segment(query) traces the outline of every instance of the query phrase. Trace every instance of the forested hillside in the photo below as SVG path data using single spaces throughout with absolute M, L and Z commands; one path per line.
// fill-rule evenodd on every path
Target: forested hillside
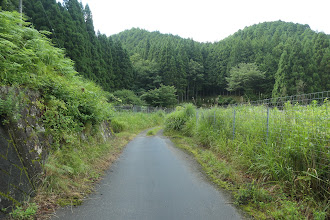
M 330 89 L 330 36 L 323 33 L 317 33 L 311 30 L 308 25 L 304 25 L 277 21 L 275 22 L 267 22 L 251 26 L 239 31 L 223 40 L 216 43 L 199 43 L 189 39 L 183 39 L 177 36 L 170 35 L 157 32 L 150 32 L 136 28 L 122 32 L 112 37 L 121 41 L 125 49 L 129 51 L 137 79 L 136 88 L 152 88 L 161 83 L 176 86 L 181 99 L 209 95 L 217 95 L 229 90 L 240 95 L 244 94 L 251 98 L 260 98 L 274 96 L 281 96 L 321 91 Z
M 75 63 L 75 67 L 79 74 L 96 82 L 108 91 L 114 91 L 118 89 L 130 89 L 133 83 L 132 66 L 126 51 L 122 47 L 120 42 L 115 42 L 109 37 L 100 33 L 95 34 L 92 17 L 92 13 L 88 5 L 84 6 L 76 0 L 65 0 L 62 5 L 54 0 L 29 0 L 23 2 L 23 12 L 36 29 L 41 30 L 45 30 L 51 32 L 50 38 L 56 47 L 65 48 L 67 54 Z M 18 10 L 18 0 L 0 0 L 0 5 L 3 10 Z
M 76 0 L 64 0 L 62 4 L 52 0 L 30 0 L 24 2 L 23 10 L 31 23 L 39 30 L 45 30 L 51 32 L 50 37 L 55 46 L 65 49 L 67 54 L 75 63 L 75 67 L 79 74 L 95 81 L 106 90 L 111 92 L 124 89 L 130 89 L 139 95 L 151 89 L 159 88 L 161 84 L 175 86 L 179 100 L 184 101 L 209 96 L 231 93 L 251 99 L 282 96 L 321 91 L 330 89 L 330 36 L 323 33 L 318 33 L 310 29 L 308 25 L 295 24 L 281 21 L 260 23 L 238 31 L 225 39 L 215 43 L 201 43 L 169 34 L 162 34 L 158 32 L 149 32 L 142 29 L 134 28 L 109 37 L 100 33 L 95 33 L 93 24 L 92 13 L 88 5 L 84 6 Z M 0 6 L 5 10 L 18 10 L 18 0 L 0 0 Z
M 212 44 L 203 44 L 196 42 L 191 39 L 183 39 L 178 36 L 174 36 L 170 34 L 162 34 L 158 32 L 150 32 L 140 29 L 135 28 L 120 33 L 111 37 L 122 42 L 123 47 L 129 51 L 134 69 L 136 79 L 135 90 L 147 90 L 157 87 L 162 84 L 175 86 L 180 100 L 186 100 L 203 95 L 214 94 L 221 91 L 213 86 L 215 80 L 206 75 L 208 74 L 206 61 Z

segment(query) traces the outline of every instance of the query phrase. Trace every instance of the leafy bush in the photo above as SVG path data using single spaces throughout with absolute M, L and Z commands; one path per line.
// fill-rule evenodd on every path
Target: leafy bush
M 130 105 L 135 105 L 142 106 L 146 104 L 133 92 L 134 91 L 123 89 L 125 90 L 119 90 L 114 92 L 113 95 L 116 97 L 118 101 L 114 103 L 117 105 L 119 104 Z
M 161 85 L 160 88 L 152 90 L 150 90 L 146 93 L 141 96 L 141 99 L 145 100 L 147 103 L 148 104 L 155 107 L 171 107 L 176 105 L 177 103 L 177 101 L 176 90 L 174 86 L 169 86 Z
M 230 91 L 235 91 L 244 90 L 245 93 L 255 93 L 255 91 L 260 91 L 260 88 L 258 88 L 258 85 L 262 83 L 265 78 L 265 72 L 258 70 L 258 66 L 254 63 L 241 63 L 236 66 L 231 68 L 230 72 L 228 77 L 226 77 L 226 81 L 228 82 L 228 86 L 227 90 Z
M 218 105 L 223 105 L 236 104 L 236 101 L 231 97 L 224 98 L 223 96 L 219 95 L 218 98 Z

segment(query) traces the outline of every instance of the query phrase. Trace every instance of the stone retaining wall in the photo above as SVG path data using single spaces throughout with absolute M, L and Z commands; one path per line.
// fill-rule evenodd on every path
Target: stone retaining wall
M 18 120 L 9 120 L 8 116 L 0 115 L 0 220 L 7 213 L 11 211 L 13 207 L 28 199 L 35 194 L 34 192 L 39 183 L 40 177 L 43 173 L 43 165 L 49 153 L 50 148 L 52 144 L 52 139 L 50 135 L 47 135 L 41 118 L 43 110 L 40 110 L 37 106 L 37 101 L 42 97 L 38 92 L 30 90 L 25 90 L 23 103 L 25 103 L 20 110 L 20 116 Z M 99 128 L 101 138 L 105 141 L 112 137 L 112 131 L 108 122 L 102 122 Z M 13 89 L 9 87 L 0 86 L 0 98 L 5 99 Z M 77 135 L 85 139 L 87 134 L 82 133 Z M 19 89 L 14 89 L 15 94 L 19 95 Z
M 45 130 L 40 119 L 41 112 L 36 106 L 36 102 L 40 97 L 40 93 L 33 91 L 26 91 L 25 93 L 26 97 L 24 101 L 25 104 L 20 112 L 21 117 L 17 120 L 8 120 L 4 123 L 5 116 L 0 116 L 0 209 L 2 214 L 12 210 L 10 208 L 16 205 L 32 196 L 35 188 L 38 183 L 39 177 L 42 173 L 42 165 L 48 154 L 50 146 L 52 142 L 51 137 L 45 135 Z M 0 87 L 0 97 L 5 97 L 8 93 L 10 89 L 9 87 Z M 15 93 L 19 93 L 18 89 L 15 89 Z

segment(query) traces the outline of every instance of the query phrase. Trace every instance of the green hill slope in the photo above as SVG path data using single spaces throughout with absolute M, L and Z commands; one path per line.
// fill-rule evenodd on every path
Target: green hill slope
M 230 77 L 230 69 L 241 63 L 256 63 L 260 71 L 265 72 L 265 78 L 262 82 L 258 82 L 253 90 L 249 91 L 245 88 L 236 90 L 236 94 L 245 94 L 251 97 L 263 94 L 263 97 L 292 95 L 299 93 L 307 93 L 330 89 L 330 36 L 323 33 L 317 33 L 310 29 L 308 25 L 297 24 L 280 21 L 262 23 L 251 26 L 239 31 L 223 40 L 215 43 L 200 43 L 168 34 L 162 34 L 158 32 L 149 32 L 145 30 L 134 28 L 112 36 L 113 39 L 121 41 L 122 45 L 130 54 L 135 70 L 135 75 L 138 79 L 139 86 L 149 87 L 158 86 L 154 83 L 162 83 L 175 86 L 183 99 L 205 95 L 216 95 L 226 91 L 228 84 L 226 77 Z

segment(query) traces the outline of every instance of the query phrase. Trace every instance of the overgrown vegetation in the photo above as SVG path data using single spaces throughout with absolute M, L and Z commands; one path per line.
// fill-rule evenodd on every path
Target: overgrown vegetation
M 113 93 L 113 94 L 116 99 L 114 103 L 116 105 L 134 105 L 141 106 L 145 105 L 145 102 L 133 92 L 134 91 L 123 89 L 125 90 L 118 90 Z
M 77 132 L 81 132 L 88 125 L 96 125 L 102 121 L 111 119 L 112 111 L 111 106 L 108 102 L 108 94 L 93 82 L 84 79 L 78 75 L 74 68 L 73 63 L 70 59 L 66 58 L 63 50 L 53 47 L 46 35 L 30 27 L 28 22 L 21 21 L 19 13 L 3 12 L 0 13 L 0 84 L 6 86 L 15 86 L 37 90 L 42 94 L 42 98 L 37 101 L 38 107 L 43 110 L 43 120 L 45 124 L 47 133 L 52 135 L 57 146 L 64 142 L 70 142 L 70 136 Z M 21 95 L 13 97 L 13 92 L 10 92 L 5 100 L 1 101 L 1 111 L 4 115 L 9 110 L 13 116 L 20 104 L 14 100 L 21 99 Z
M 221 186 L 234 191 L 237 203 L 243 206 L 246 211 L 258 219 L 271 218 L 279 219 L 290 218 L 304 218 L 325 219 L 329 214 L 329 157 L 328 144 L 330 127 L 328 114 L 329 102 L 325 101 L 320 107 L 316 103 L 306 106 L 292 105 L 288 102 L 281 111 L 277 108 L 269 109 L 268 128 L 267 124 L 267 108 L 263 106 L 243 106 L 223 108 L 215 108 L 207 110 L 200 109 L 194 114 L 187 113 L 197 111 L 190 106 L 179 109 L 168 116 L 165 122 L 165 129 L 167 133 L 175 136 L 177 134 L 192 138 L 184 147 L 193 153 L 202 164 L 211 178 Z
M 150 90 L 142 95 L 141 98 L 142 99 L 148 104 L 155 107 L 172 107 L 176 105 L 177 103 L 177 99 L 176 90 L 174 86 L 170 86 L 160 85 L 160 87 L 152 90 Z
M 116 157 L 130 138 L 144 129 L 162 124 L 165 115 L 162 111 L 150 114 L 126 112 L 122 113 L 114 112 L 108 100 L 111 96 L 94 83 L 78 76 L 70 59 L 66 58 L 63 50 L 53 47 L 46 35 L 30 27 L 28 23 L 20 20 L 20 15 L 16 12 L 8 12 L 0 11 L 0 81 L 4 88 L 10 88 L 8 94 L 0 102 L 0 114 L 9 118 L 19 117 L 20 109 L 23 105 L 24 95 L 17 92 L 23 89 L 37 90 L 41 94 L 41 98 L 34 103 L 42 112 L 42 118 L 47 133 L 51 135 L 53 140 L 53 147 L 44 168 L 46 173 L 41 178 L 42 184 L 34 201 L 41 207 L 38 211 L 38 215 L 52 211 L 58 205 L 76 205 L 81 203 L 84 196 L 91 191 L 93 182 L 97 181 L 101 174 Z M 11 212 L 11 217 L 15 219 L 32 219 L 37 211 L 37 207 L 33 202 L 26 206 L 20 206 Z M 112 128 L 117 135 L 111 142 L 105 142 L 100 130 L 100 123 L 109 120 Z

